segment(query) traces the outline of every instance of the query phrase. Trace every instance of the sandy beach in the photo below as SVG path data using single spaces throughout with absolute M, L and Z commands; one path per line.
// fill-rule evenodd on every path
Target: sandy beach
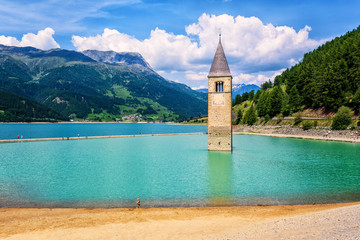
M 360 239 L 360 203 L 352 203 L 312 205 L 274 206 L 216 207 L 194 208 L 161 208 L 139 209 L 42 209 L 20 208 L 0 208 L 0 239 L 144 239 Z

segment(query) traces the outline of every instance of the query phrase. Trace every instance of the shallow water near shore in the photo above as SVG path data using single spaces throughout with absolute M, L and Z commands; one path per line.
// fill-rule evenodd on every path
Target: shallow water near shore
M 136 207 L 136 197 L 140 197 L 143 207 L 256 205 L 279 204 L 303 204 L 360 201 L 360 145 L 347 143 L 277 138 L 247 135 L 233 135 L 234 150 L 230 153 L 207 151 L 207 135 L 182 136 L 160 136 L 137 138 L 94 139 L 88 140 L 66 141 L 6 143 L 0 145 L 0 206 L 15 207 Z
M 108 123 L 30 123 L 32 124 L 24 123 L 12 123 L 0 124 L 0 140 L 16 139 L 21 136 L 25 139 L 44 138 L 78 137 L 95 136 L 127 135 L 154 134 L 182 133 L 207 132 L 207 129 L 205 125 L 185 125 L 161 123 L 117 123 L 112 122 Z

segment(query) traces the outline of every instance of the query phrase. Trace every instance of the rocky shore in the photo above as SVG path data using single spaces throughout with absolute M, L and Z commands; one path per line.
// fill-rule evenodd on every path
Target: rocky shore
M 277 137 L 283 137 L 298 138 L 311 139 L 322 140 L 337 141 L 356 142 L 360 142 L 360 129 L 352 130 L 339 130 L 337 131 L 325 128 L 317 128 L 306 130 L 289 126 L 252 126 L 238 125 L 233 127 L 233 134 L 250 134 L 263 135 Z

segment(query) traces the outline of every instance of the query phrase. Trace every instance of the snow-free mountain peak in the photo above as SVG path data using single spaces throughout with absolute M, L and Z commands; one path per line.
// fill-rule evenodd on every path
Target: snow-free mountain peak
M 134 52 L 120 52 L 120 53 L 112 51 L 87 50 L 82 52 L 85 55 L 89 57 L 98 62 L 101 62 L 109 64 L 120 65 L 133 65 L 137 64 L 143 66 L 143 67 L 151 69 L 151 67 L 142 56 L 141 54 Z

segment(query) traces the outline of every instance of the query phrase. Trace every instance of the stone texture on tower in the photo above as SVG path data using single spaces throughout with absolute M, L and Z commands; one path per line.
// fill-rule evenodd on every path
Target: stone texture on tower
M 218 45 L 212 64 L 208 77 L 208 150 L 213 151 L 232 151 L 232 129 L 231 114 L 232 92 L 232 78 L 231 74 L 220 39 Z

